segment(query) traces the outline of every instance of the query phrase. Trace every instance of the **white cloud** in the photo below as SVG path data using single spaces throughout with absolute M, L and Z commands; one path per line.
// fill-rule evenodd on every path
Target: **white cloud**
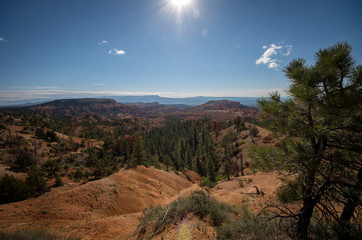
M 6 42 L 6 40 L 1 37 L 0 38 L 0 42 Z
M 286 48 L 286 52 L 282 54 L 285 56 L 289 56 L 290 55 L 292 50 L 293 50 L 293 45 L 285 45 L 284 47 Z
M 280 65 L 275 62 L 271 62 L 273 63 L 270 63 L 268 67 L 271 68 L 275 68 L 279 66 Z
M 20 86 L 22 87 L 16 86 L 11 87 L 14 89 L 24 89 L 39 90 L 59 90 L 60 88 L 61 87 L 53 86 Z
M 124 55 L 127 53 L 123 50 L 119 50 L 115 48 L 112 49 L 108 51 L 109 54 L 120 55 Z
M 270 46 L 269 44 L 270 48 L 278 49 L 281 49 L 282 47 L 283 46 L 278 46 L 274 44 L 271 44 Z
M 97 44 L 102 45 L 108 44 L 107 45 L 109 44 L 107 40 L 103 40 Z
M 264 49 L 266 49 L 266 50 L 261 57 L 257 60 L 256 59 L 256 64 L 263 64 L 268 65 L 269 68 L 276 68 L 281 65 L 276 62 L 282 62 L 275 57 L 280 53 L 285 56 L 289 56 L 291 53 L 293 45 L 285 45 L 283 46 L 274 44 L 270 44 L 269 47 L 265 46 L 261 47 Z
M 61 88 L 54 86 L 35 86 L 37 87 L 33 87 L 33 89 L 42 90 L 48 89 L 49 90 L 56 90 Z
M 104 86 L 106 84 L 100 83 L 93 83 L 93 85 L 98 86 Z

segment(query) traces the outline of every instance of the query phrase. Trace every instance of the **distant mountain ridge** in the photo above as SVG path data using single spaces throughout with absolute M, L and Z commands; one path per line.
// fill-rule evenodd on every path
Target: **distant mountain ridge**
M 135 117 L 146 117 L 177 116 L 182 118 L 193 117 L 199 117 L 206 116 L 210 117 L 217 116 L 228 119 L 247 114 L 255 115 L 257 113 L 257 109 L 252 107 L 248 107 L 236 102 L 225 100 L 210 101 L 198 106 L 188 107 L 181 105 L 164 105 L 157 102 L 147 103 L 136 103 L 126 104 L 120 103 L 113 99 L 89 98 L 85 98 L 81 99 L 67 99 L 57 100 L 32 106 L 22 107 L 17 107 L 1 108 L 0 111 L 7 112 L 28 111 L 32 111 L 52 116 L 83 116 L 100 115 L 109 117 L 113 116 L 124 117 L 130 116 Z
M 209 97 L 201 96 L 195 97 L 177 98 L 161 97 L 157 95 L 151 95 L 129 96 L 101 96 L 91 95 L 85 98 L 100 99 L 113 99 L 120 103 L 128 104 L 131 103 L 152 103 L 157 102 L 164 105 L 178 105 L 182 107 L 180 108 L 185 108 L 185 106 L 195 106 L 203 104 L 209 101 L 224 100 L 234 101 L 246 106 L 257 107 L 257 100 L 261 98 L 257 97 Z M 25 105 L 28 106 L 35 105 L 46 102 L 54 101 L 57 98 L 42 98 L 21 100 L 9 101 L 0 97 L 0 106 L 5 107 L 20 107 Z M 58 97 L 57 99 L 83 99 L 79 97 L 72 97 L 74 98 L 66 97 Z
M 209 101 L 201 105 L 191 107 L 186 110 L 189 111 L 193 111 L 212 110 L 225 110 L 230 109 L 228 110 L 235 109 L 241 109 L 250 108 L 250 107 L 240 104 L 240 102 L 231 101 L 227 100 L 215 100 L 213 101 Z
M 193 97 L 179 98 L 175 98 L 161 97 L 157 95 L 149 95 L 145 96 L 116 96 L 108 97 L 114 99 L 118 102 L 123 103 L 130 103 L 141 102 L 146 103 L 157 102 L 161 104 L 168 105 L 177 105 L 179 104 L 193 106 L 201 105 L 210 101 L 227 100 L 231 101 L 238 102 L 243 105 L 253 107 L 257 107 L 257 100 L 261 98 L 257 97 L 209 97 L 201 96 Z

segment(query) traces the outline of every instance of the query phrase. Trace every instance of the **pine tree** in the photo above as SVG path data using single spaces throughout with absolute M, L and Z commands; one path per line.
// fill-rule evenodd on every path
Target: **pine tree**
M 197 172 L 200 176 L 204 176 L 203 168 L 201 163 L 200 161 L 200 157 L 198 154 L 196 157 L 196 166 Z
M 209 180 L 213 182 L 216 181 L 216 174 L 215 169 L 214 162 L 211 157 L 209 157 L 208 162 L 207 169 L 208 167 L 208 176 Z
M 282 101 L 278 93 L 271 94 L 270 98 L 259 101 L 261 112 L 260 116 L 269 126 L 273 131 L 289 136 L 279 148 L 256 148 L 250 151 L 254 169 L 275 169 L 292 173 L 294 178 L 289 178 L 279 193 L 282 200 L 299 203 L 301 207 L 298 212 L 290 212 L 281 218 L 290 217 L 296 220 L 296 238 L 301 239 L 308 239 L 308 230 L 313 216 L 317 216 L 327 222 L 335 218 L 341 226 L 350 221 L 357 208 L 360 208 L 361 183 L 362 179 L 362 160 L 361 156 L 362 142 L 361 138 L 362 128 L 362 66 L 356 66 L 351 54 L 351 46 L 344 41 L 328 48 L 319 50 L 316 55 L 316 63 L 310 66 L 301 58 L 292 61 L 284 70 L 287 76 L 292 82 L 289 89 L 290 99 Z M 345 207 L 341 215 L 336 209 L 336 202 L 345 202 Z M 348 231 L 344 228 L 344 232 L 346 239 Z M 314 211 L 318 207 L 318 212 Z
M 167 154 L 166 153 L 163 157 L 164 164 L 166 165 L 166 169 L 168 172 L 169 166 L 170 166 L 172 162 L 171 157 Z
M 145 164 L 146 158 L 146 153 L 144 149 L 144 146 L 142 136 L 138 134 L 136 134 L 134 143 L 132 147 L 131 161 L 134 166 Z
M 192 165 L 192 159 L 191 152 L 189 146 L 187 146 L 186 159 L 185 159 L 187 166 L 189 170 L 193 170 Z
M 28 186 L 32 195 L 36 197 L 41 195 L 47 191 L 47 182 L 45 178 L 45 174 L 41 171 L 41 169 L 34 165 L 33 164 L 30 168 L 30 171 L 28 172 L 28 176 L 26 179 L 26 183 Z
M 64 182 L 62 180 L 60 175 L 56 174 L 55 186 L 63 186 L 64 184 Z
M 243 155 L 244 154 L 240 153 L 240 167 L 241 175 L 244 176 L 245 175 L 244 172 L 244 166 Z

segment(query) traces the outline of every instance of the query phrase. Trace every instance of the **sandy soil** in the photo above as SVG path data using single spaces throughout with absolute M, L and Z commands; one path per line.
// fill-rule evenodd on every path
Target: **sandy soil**
M 64 185 L 64 191 L 55 191 L 37 198 L 0 206 L 0 230 L 12 230 L 20 227 L 39 228 L 45 228 L 60 234 L 65 235 L 79 236 L 83 239 L 121 239 L 135 230 L 138 224 L 138 218 L 142 210 L 147 207 L 168 203 L 169 199 L 182 192 L 183 190 L 196 185 L 189 181 L 182 174 L 178 175 L 173 172 L 168 172 L 156 169 L 153 167 L 147 168 L 142 165 L 134 169 L 122 170 L 106 178 L 75 187 L 69 186 L 68 191 Z

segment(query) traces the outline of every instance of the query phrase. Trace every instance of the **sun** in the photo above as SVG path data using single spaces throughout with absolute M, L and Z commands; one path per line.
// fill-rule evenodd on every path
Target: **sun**
M 184 7 L 190 4 L 191 2 L 191 0 L 171 0 L 171 3 L 176 6 L 180 8 L 183 7 Z

